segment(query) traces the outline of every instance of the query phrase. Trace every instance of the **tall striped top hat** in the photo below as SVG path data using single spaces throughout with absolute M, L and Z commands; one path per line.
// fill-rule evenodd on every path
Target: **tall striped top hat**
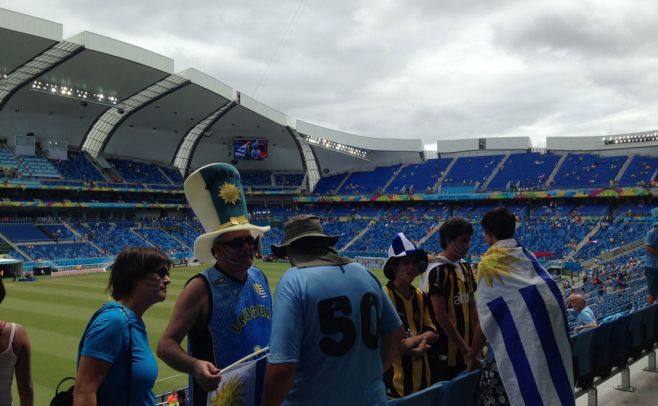
M 418 266 L 416 276 L 422 273 L 427 269 L 428 263 L 428 257 L 425 251 L 419 248 L 412 242 L 408 240 L 404 233 L 398 233 L 393 239 L 391 245 L 388 250 L 388 257 L 383 267 L 384 273 L 387 278 L 392 280 L 394 277 L 394 263 L 400 258 L 410 256 L 415 256 L 418 260 Z
M 201 263 L 215 263 L 211 250 L 213 240 L 224 233 L 243 230 L 249 230 L 254 238 L 261 236 L 271 228 L 268 226 L 262 227 L 250 224 L 248 218 L 248 213 L 240 175 L 236 168 L 231 165 L 223 163 L 213 163 L 200 168 L 187 177 L 184 183 L 184 190 L 186 198 L 204 228 L 205 233 L 196 239 L 194 246 L 194 254 Z

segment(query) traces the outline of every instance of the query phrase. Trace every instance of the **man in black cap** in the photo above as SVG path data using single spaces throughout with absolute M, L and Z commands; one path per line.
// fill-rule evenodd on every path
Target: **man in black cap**
M 276 257 L 287 257 L 293 266 L 283 276 L 276 289 L 268 363 L 263 400 L 264 406 L 279 405 L 285 400 L 297 404 L 342 404 L 349 398 L 349 404 L 384 405 L 387 401 L 382 375 L 390 366 L 392 359 L 397 353 L 403 333 L 401 321 L 377 279 L 366 268 L 350 259 L 339 255 L 334 249 L 339 237 L 325 235 L 318 216 L 300 216 L 289 219 L 284 226 L 284 243 L 271 246 Z

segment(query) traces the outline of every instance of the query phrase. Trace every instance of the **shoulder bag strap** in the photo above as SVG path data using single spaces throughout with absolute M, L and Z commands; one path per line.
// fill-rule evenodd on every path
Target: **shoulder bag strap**
M 132 334 L 132 324 L 130 320 L 129 316 L 123 307 L 119 307 L 124 314 L 127 320 L 128 324 L 129 344 L 127 361 L 127 380 L 126 405 L 130 405 L 130 395 L 131 391 L 132 371 L 133 355 Z

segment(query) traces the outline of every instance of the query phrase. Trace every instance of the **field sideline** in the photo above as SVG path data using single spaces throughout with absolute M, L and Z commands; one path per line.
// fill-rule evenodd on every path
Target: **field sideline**
M 36 405 L 48 405 L 54 394 L 57 383 L 65 376 L 75 376 L 77 349 L 80 337 L 91 315 L 103 303 L 109 300 L 109 296 L 105 291 L 108 275 L 104 273 L 87 275 L 62 277 L 54 279 L 49 276 L 40 277 L 37 282 L 12 282 L 10 278 L 4 280 L 8 295 L 0 307 L 0 318 L 18 323 L 26 326 L 32 345 L 32 370 Z M 172 281 L 169 287 L 166 301 L 152 307 L 145 315 L 144 320 L 148 331 L 151 348 L 155 350 L 158 341 L 169 319 L 176 300 L 186 281 L 193 275 L 205 268 L 201 266 L 185 268 L 175 268 L 172 272 Z M 187 377 L 173 370 L 157 359 L 159 370 L 158 379 L 155 386 L 155 395 L 187 385 Z M 289 265 L 285 263 L 265 263 L 258 261 L 254 264 L 266 272 L 272 291 Z M 18 400 L 15 381 L 12 388 L 15 404 Z M 384 282 L 383 272 L 378 271 L 377 276 Z

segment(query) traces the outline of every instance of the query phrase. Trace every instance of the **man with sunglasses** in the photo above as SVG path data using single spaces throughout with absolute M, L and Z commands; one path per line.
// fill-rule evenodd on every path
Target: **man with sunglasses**
M 158 356 L 172 368 L 190 374 L 190 405 L 207 405 L 208 392 L 214 391 L 220 382 L 222 369 L 268 345 L 271 327 L 272 303 L 268 282 L 263 272 L 253 265 L 253 259 L 262 237 L 269 227 L 260 227 L 249 223 L 240 175 L 233 166 L 226 164 L 210 164 L 196 171 L 187 178 L 184 184 L 186 198 L 207 232 L 195 240 L 194 254 L 200 262 L 213 265 L 189 280 L 178 298 L 170 321 L 158 345 Z M 186 335 L 188 339 L 188 354 L 179 346 Z M 256 390 L 256 403 L 260 403 L 260 391 Z

